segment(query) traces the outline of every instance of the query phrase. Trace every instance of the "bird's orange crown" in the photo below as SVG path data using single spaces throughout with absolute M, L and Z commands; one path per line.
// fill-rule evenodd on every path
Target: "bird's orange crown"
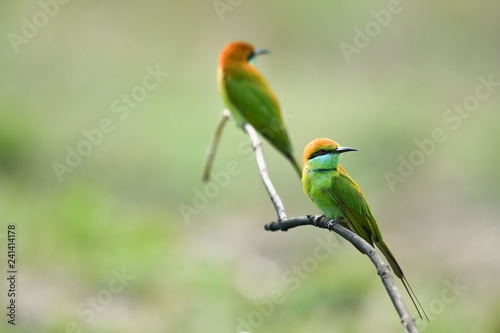
M 222 51 L 219 58 L 219 66 L 224 67 L 228 65 L 228 64 L 241 63 L 247 62 L 249 57 L 254 53 L 255 49 L 251 44 L 245 42 L 237 41 L 228 44 Z
M 332 140 L 328 138 L 317 138 L 309 143 L 304 149 L 303 156 L 302 155 L 303 164 L 305 165 L 311 155 L 321 149 L 330 150 L 334 149 L 340 146 L 339 144 Z

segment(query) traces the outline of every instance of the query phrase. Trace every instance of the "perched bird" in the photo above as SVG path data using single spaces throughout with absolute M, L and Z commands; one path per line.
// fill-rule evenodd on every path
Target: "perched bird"
M 266 50 L 256 49 L 250 44 L 243 42 L 232 42 L 223 49 L 220 55 L 218 63 L 218 83 L 224 102 L 238 125 L 242 126 L 246 123 L 250 124 L 290 161 L 300 178 L 302 171 L 292 153 L 292 147 L 282 117 L 277 99 L 269 86 L 263 77 L 252 64 L 256 56 L 270 52 Z
M 426 314 L 404 275 L 402 270 L 395 258 L 383 240 L 381 233 L 370 209 L 360 188 L 339 163 L 341 153 L 358 150 L 353 148 L 341 147 L 338 143 L 326 138 L 318 138 L 309 143 L 304 149 L 303 158 L 304 166 L 302 176 L 303 191 L 328 219 L 337 219 L 343 225 L 360 236 L 371 245 L 376 245 L 387 259 L 396 276 L 401 280 L 420 316 L 422 318 L 420 311 L 415 302 L 416 301 L 419 305 L 428 321 Z

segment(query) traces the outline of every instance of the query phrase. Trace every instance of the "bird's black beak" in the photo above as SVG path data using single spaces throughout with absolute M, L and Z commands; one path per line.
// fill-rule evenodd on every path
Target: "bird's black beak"
M 255 61 L 255 59 L 258 55 L 269 54 L 270 52 L 269 50 L 261 49 L 255 49 L 254 52 L 249 55 L 247 61 L 251 64 L 253 65 Z
M 338 154 L 351 151 L 358 151 L 358 150 L 354 148 L 344 147 L 336 147 L 338 148 L 334 149 L 334 153 L 340 153 Z
M 253 53 L 253 55 L 254 57 L 260 55 L 266 54 L 270 54 L 270 51 L 265 49 L 256 49 Z

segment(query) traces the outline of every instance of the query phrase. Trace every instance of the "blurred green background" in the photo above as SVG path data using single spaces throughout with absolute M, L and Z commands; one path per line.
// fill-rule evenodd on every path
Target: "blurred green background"
M 205 153 L 223 107 L 215 77 L 218 54 L 228 41 L 246 40 L 273 53 L 259 58 L 256 64 L 279 98 L 298 158 L 307 143 L 317 137 L 328 137 L 361 151 L 343 156 L 342 164 L 362 188 L 383 233 L 433 322 L 418 324 L 424 332 L 499 332 L 500 289 L 499 214 L 500 156 L 496 150 L 500 135 L 500 86 L 480 87 L 479 76 L 500 83 L 499 3 L 401 1 L 389 18 L 385 15 L 390 2 L 315 1 L 121 1 L 93 2 L 71 1 L 66 4 L 46 0 L 39 2 L 8 2 L 1 4 L 0 101 L 0 246 L 2 277 L 7 269 L 7 225 L 15 223 L 18 265 L 17 326 L 7 325 L 7 281 L 2 278 L 0 332 L 238 332 L 402 332 L 399 320 L 371 263 L 347 243 L 323 230 L 304 227 L 280 233 L 264 232 L 263 225 L 277 217 L 261 182 L 244 134 L 231 123 L 225 128 L 213 169 L 221 180 L 204 185 L 200 179 Z M 319 213 L 305 196 L 290 164 L 266 143 L 264 147 L 269 172 L 290 216 Z M 447 138 L 426 155 L 420 152 L 415 140 L 428 142 L 436 128 L 442 128 Z M 85 151 L 78 165 L 57 176 L 54 162 L 67 165 L 68 148 Z M 418 161 L 412 173 L 389 186 L 387 172 L 397 174 L 402 159 Z M 346 60 L 340 44 L 367 43 Z M 150 71 L 162 72 L 154 89 L 144 89 Z M 463 103 L 469 103 L 470 112 L 446 111 Z M 96 144 L 87 145 L 84 132 L 93 133 Z M 366 28 L 370 29 L 368 38 L 355 37 Z M 108 133 L 96 132 L 103 120 Z M 488 98 L 473 98 L 477 88 Z M 137 96 L 126 104 L 125 97 Z M 237 166 L 232 176 L 226 171 Z M 405 295 L 410 311 L 415 312 Z

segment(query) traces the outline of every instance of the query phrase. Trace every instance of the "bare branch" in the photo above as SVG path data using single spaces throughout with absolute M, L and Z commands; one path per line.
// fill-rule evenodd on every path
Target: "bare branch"
M 255 129 L 249 124 L 245 123 L 243 127 L 248 134 L 251 140 L 259 170 L 263 183 L 275 207 L 278 217 L 278 221 L 286 220 L 287 219 L 285 210 L 282 202 L 269 177 L 263 154 L 262 148 L 262 144 Z
M 320 228 L 324 228 L 335 232 L 347 240 L 356 247 L 359 251 L 368 256 L 375 266 L 378 274 L 381 278 L 391 300 L 396 309 L 401 320 L 402 325 L 408 333 L 419 333 L 414 320 L 409 313 L 394 282 L 388 266 L 377 251 L 363 239 L 343 226 L 335 220 L 330 220 L 322 216 L 304 216 L 287 219 L 285 210 L 282 202 L 269 177 L 262 150 L 262 144 L 255 129 L 249 124 L 245 123 L 243 127 L 250 137 L 263 183 L 272 201 L 278 216 L 278 222 L 274 222 L 270 223 L 265 226 L 265 230 L 275 231 L 279 230 L 286 231 L 289 229 L 303 225 L 313 225 Z M 229 111 L 224 110 L 209 150 L 203 179 L 208 180 L 211 167 L 221 132 L 225 123 L 230 116 Z
M 402 325 L 408 333 L 419 333 L 414 320 L 409 313 L 395 284 L 388 265 L 384 262 L 380 254 L 374 248 L 358 235 L 344 227 L 336 220 L 332 220 L 321 216 L 302 216 L 270 223 L 265 225 L 265 229 L 271 231 L 278 231 L 276 230 L 286 231 L 292 228 L 304 225 L 313 225 L 317 227 L 327 229 L 335 232 L 355 246 L 359 251 L 368 256 L 375 266 L 391 300 L 397 311 L 401 320 Z
M 222 115 L 219 122 L 215 133 L 211 143 L 207 152 L 207 158 L 202 178 L 204 182 L 208 181 L 210 177 L 210 173 L 218 144 L 224 126 L 227 121 L 231 116 L 229 110 L 225 109 L 222 111 Z

